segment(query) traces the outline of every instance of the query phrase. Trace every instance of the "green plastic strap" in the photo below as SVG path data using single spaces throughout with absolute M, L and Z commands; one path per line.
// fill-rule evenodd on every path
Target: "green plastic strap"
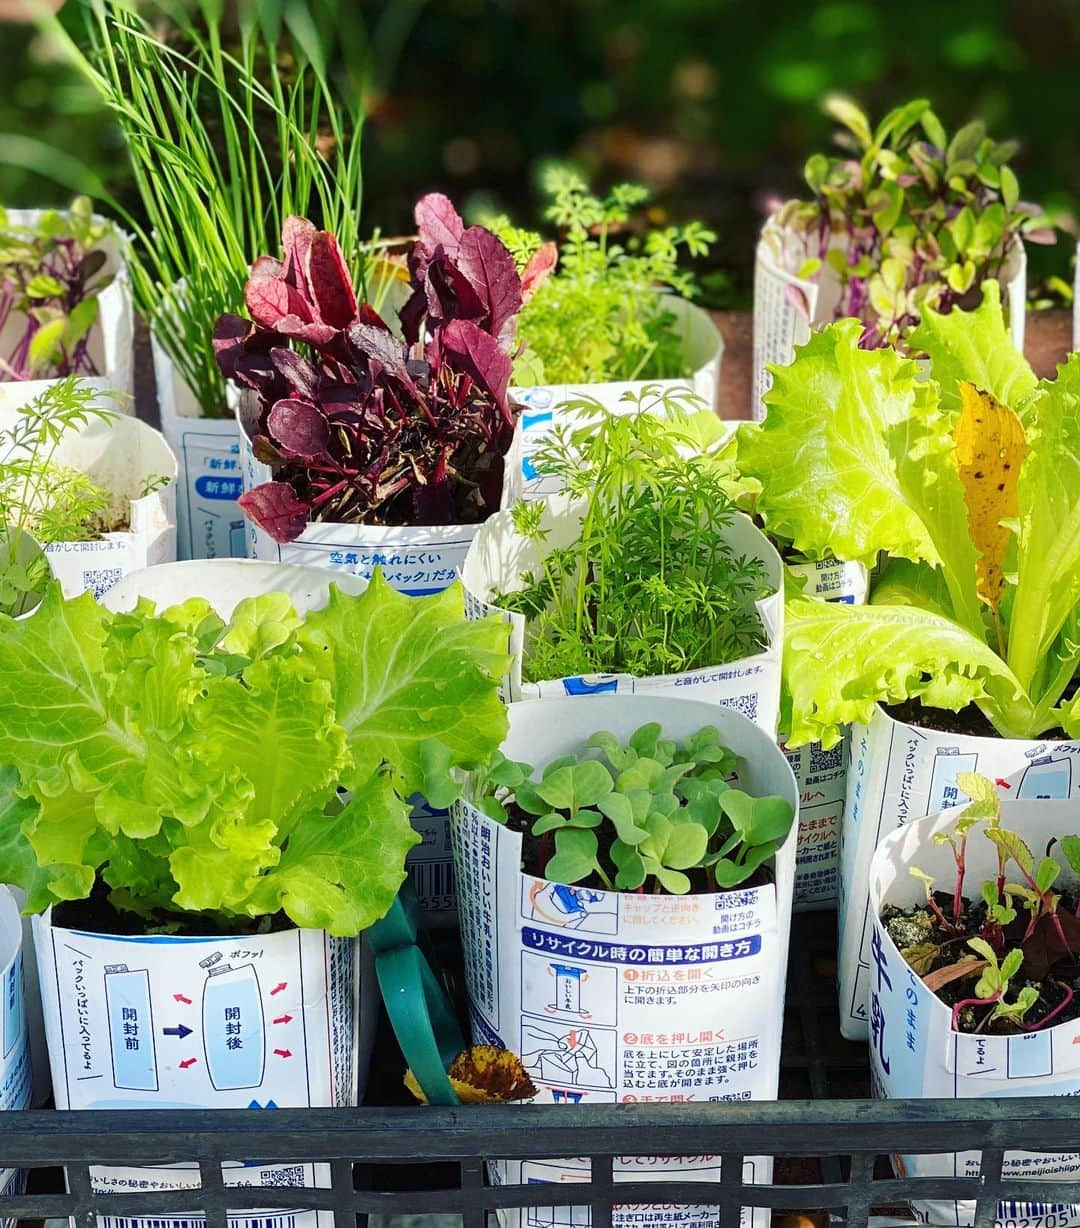
M 381 993 L 397 1040 L 408 1065 L 430 1104 L 446 1106 L 460 1103 L 446 1072 L 451 1062 L 466 1046 L 452 1008 L 427 959 L 419 947 L 419 908 L 404 890 L 384 918 L 371 927 L 368 934 L 375 956 L 375 969 Z

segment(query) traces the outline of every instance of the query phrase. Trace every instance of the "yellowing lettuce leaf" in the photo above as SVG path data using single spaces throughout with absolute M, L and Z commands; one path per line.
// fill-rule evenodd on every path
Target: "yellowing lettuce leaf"
M 987 279 L 982 284 L 983 297 L 979 306 L 970 312 L 954 310 L 946 314 L 939 313 L 929 304 L 922 306 L 922 323 L 909 335 L 908 344 L 913 353 L 924 352 L 930 360 L 933 377 L 939 386 L 942 409 L 951 414 L 959 412 L 961 407 L 959 381 L 968 381 L 991 394 L 1023 417 L 1037 387 L 1037 378 L 1027 361 L 1014 345 L 1002 311 L 1000 287 L 998 281 Z
M 740 429 L 739 465 L 763 485 L 755 506 L 773 535 L 812 556 L 885 562 L 866 608 L 815 612 L 798 605 L 785 658 L 785 719 L 799 738 L 824 732 L 827 740 L 844 719 L 865 718 L 875 703 L 914 698 L 931 707 L 956 708 L 975 702 L 1000 734 L 1033 739 L 1075 718 L 1072 704 L 1063 712 L 1059 701 L 1080 668 L 1080 637 L 1075 614 L 1080 596 L 1080 355 L 1071 357 L 1052 382 L 1039 382 L 1008 339 L 996 284 L 987 282 L 979 308 L 941 316 L 929 310 L 911 343 L 928 353 L 930 369 L 916 379 L 915 366 L 889 350 L 860 351 L 858 323 L 843 320 L 812 336 L 788 367 L 775 370 L 764 423 Z
M 959 383 L 962 409 L 954 429 L 957 463 L 964 492 L 969 532 L 977 551 L 977 589 L 980 599 L 996 611 L 1000 604 L 1005 581 L 1002 569 L 1012 534 L 1008 522 L 1015 521 L 1018 508 L 1017 491 L 1022 464 L 1029 450 L 1022 423 L 1009 407 L 968 381 L 962 379 Z

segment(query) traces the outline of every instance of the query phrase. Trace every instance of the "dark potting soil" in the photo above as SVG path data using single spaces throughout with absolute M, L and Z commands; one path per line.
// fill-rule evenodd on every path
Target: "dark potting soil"
M 1031 965 L 1045 959 L 1046 944 L 1036 935 L 1034 942 L 1023 943 L 1030 914 L 1020 908 L 1018 918 L 1003 929 L 987 923 L 985 902 L 972 903 L 965 897 L 961 919 L 954 929 L 946 929 L 926 905 L 903 909 L 889 905 L 882 912 L 882 923 L 909 964 L 928 984 L 935 996 L 951 1009 L 961 1002 L 967 1003 L 956 1018 L 960 1032 L 1011 1035 L 1032 1031 L 1052 1014 L 1048 1027 L 1080 1018 L 1080 924 L 1076 917 L 1078 899 L 1066 891 L 1057 905 L 1059 918 L 1065 925 L 1072 949 L 1051 963 L 1048 971 Z M 1010 980 L 1005 1002 L 1014 1003 L 1020 990 L 1030 986 L 1040 994 L 1019 1025 L 1007 1019 L 990 1020 L 995 1005 L 973 1002 L 975 985 L 985 965 L 978 953 L 966 944 L 969 938 L 984 937 L 994 948 L 1000 961 L 1008 950 L 1021 946 L 1026 955 L 1018 973 Z M 972 970 L 935 986 L 935 973 L 956 968 L 968 956 L 971 960 Z M 935 891 L 934 900 L 947 920 L 952 918 L 953 894 Z M 1043 917 L 1038 924 L 1048 930 L 1050 917 Z
M 52 923 L 58 927 L 105 935 L 132 936 L 167 934 L 185 937 L 246 936 L 286 930 L 295 926 L 283 911 L 270 918 L 222 918 L 212 913 L 191 912 L 173 913 L 158 911 L 148 917 L 115 907 L 110 900 L 110 888 L 99 878 L 96 882 L 90 896 L 83 900 L 61 902 L 53 908 Z
M 506 827 L 522 835 L 522 872 L 536 878 L 546 878 L 545 869 L 555 852 L 554 830 L 534 837 L 531 833 L 531 827 L 536 818 L 512 804 L 509 808 Z M 699 868 L 681 871 L 691 879 L 690 894 L 718 894 L 721 890 L 705 869 Z M 745 890 L 771 883 L 774 877 L 769 866 L 761 866 L 734 890 Z M 580 888 L 601 891 L 612 890 L 595 874 L 572 885 Z M 613 834 L 600 832 L 600 854 L 604 856 L 614 839 Z M 644 885 L 629 894 L 647 894 L 649 889 Z
M 917 698 L 897 705 L 882 705 L 886 713 L 896 721 L 942 732 L 996 738 L 1001 737 L 976 705 L 971 704 L 957 712 L 925 706 Z M 1062 696 L 1062 703 L 1072 700 L 1080 686 L 1080 678 L 1074 678 L 1066 688 Z M 1037 737 L 1057 740 L 1068 738 L 1066 732 L 1058 727 L 1041 732 Z

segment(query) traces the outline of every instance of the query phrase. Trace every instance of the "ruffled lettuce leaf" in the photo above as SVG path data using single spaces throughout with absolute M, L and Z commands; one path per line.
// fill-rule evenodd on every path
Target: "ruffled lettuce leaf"
M 803 596 L 788 600 L 785 609 L 785 681 L 791 710 L 787 714 L 790 746 L 818 740 L 826 747 L 837 743 L 843 723 L 869 722 L 877 704 L 917 699 L 929 706 L 957 711 L 974 702 L 992 711 L 1002 723 L 1029 715 L 1014 677 L 997 653 L 953 621 L 910 604 L 855 606 L 829 603 Z M 999 727 L 1001 733 L 1009 735 L 1013 730 Z
M 969 381 L 983 391 L 988 392 L 1022 416 L 1036 391 L 1038 380 L 1030 365 L 1013 343 L 1001 306 L 1001 293 L 998 281 L 989 279 L 982 283 L 983 296 L 980 305 L 972 311 L 952 311 L 943 315 L 927 304 L 922 309 L 920 325 L 909 335 L 908 344 L 913 352 L 923 352 L 929 358 L 933 377 L 940 389 L 941 407 L 948 413 L 959 412 L 961 405 L 958 381 Z
M 425 780 L 449 794 L 454 770 L 483 762 L 505 736 L 507 717 L 496 690 L 507 665 L 507 628 L 497 620 L 466 624 L 460 585 L 434 597 L 406 599 L 378 576 L 359 599 L 333 591 L 329 606 L 301 621 L 281 594 L 240 603 L 228 627 L 200 600 L 159 613 L 145 600 L 128 614 L 111 614 L 87 595 L 65 603 L 54 585 L 32 619 L 0 621 L 0 763 L 10 765 L 0 776 L 0 879 L 25 888 L 31 911 L 88 895 L 98 875 L 111 887 L 113 903 L 156 920 L 185 910 L 214 912 L 222 920 L 286 912 L 295 923 L 353 935 L 386 913 L 404 878 L 404 857 L 419 838 L 410 826 L 408 798 Z
M 332 685 L 337 719 L 345 731 L 353 762 L 341 782 L 354 792 L 386 761 L 403 796 L 420 791 L 425 783 L 422 747 L 433 738 L 451 750 L 453 767 L 478 768 L 505 735 L 508 717 L 491 679 L 502 677 L 508 667 L 507 628 L 497 619 L 465 621 L 460 584 L 419 600 L 400 593 L 377 573 L 359 599 L 334 592 L 325 608 L 308 614 L 298 638 L 311 652 L 320 675 Z
M 1019 485 L 1020 511 L 1017 538 L 1017 582 L 1009 619 L 1008 661 L 1022 683 L 1028 687 L 1039 678 L 1040 666 L 1080 601 L 1080 353 L 1074 353 L 1058 370 L 1056 380 L 1042 382 L 1032 404 L 1027 425 L 1030 450 L 1022 470 Z
M 939 568 L 951 594 L 954 617 L 974 631 L 982 625 L 974 578 L 977 553 L 968 534 L 964 497 L 954 459 L 950 420 L 939 410 L 936 385 L 919 381 L 916 364 L 890 349 L 865 350 L 858 347 L 862 330 L 857 321 L 844 320 L 813 335 L 789 366 L 772 368 L 774 381 L 766 396 L 767 420 L 739 429 L 739 470 L 759 479 L 764 487 L 757 506 L 771 534 L 812 558 L 831 556 L 872 566 L 879 553 Z
M 1077 705 L 1058 703 L 1080 667 L 1076 606 L 1080 598 L 1080 356 L 1072 356 L 1053 381 L 1039 383 L 1007 335 L 996 284 L 987 282 L 978 309 L 941 316 L 929 309 L 911 342 L 929 355 L 930 371 L 917 378 L 915 366 L 889 350 L 859 351 L 857 325 L 847 320 L 827 327 L 797 351 L 793 364 L 775 370 L 764 423 L 740 430 L 739 467 L 764 483 L 757 506 L 771 532 L 814 558 L 830 554 L 871 563 L 880 553 L 886 563 L 867 608 L 812 608 L 796 597 L 789 604 L 785 674 L 793 744 L 821 735 L 829 742 L 843 721 L 868 718 L 875 703 L 917 698 L 930 707 L 956 708 L 975 702 L 1001 735 L 1033 739 L 1058 725 L 1077 728 Z M 993 408 L 1001 437 L 992 447 L 976 418 Z M 969 382 L 967 421 L 962 414 L 961 380 Z

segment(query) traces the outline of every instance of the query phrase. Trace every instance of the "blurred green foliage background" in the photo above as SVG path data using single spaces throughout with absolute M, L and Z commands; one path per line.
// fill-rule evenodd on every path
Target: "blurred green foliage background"
M 368 92 L 364 210 L 367 224 L 391 233 L 408 229 L 412 200 L 425 189 L 440 187 L 468 208 L 496 205 L 531 223 L 537 215 L 536 173 L 548 159 L 570 157 L 601 185 L 622 177 L 650 183 L 663 207 L 678 217 L 701 217 L 721 234 L 707 277 L 708 298 L 716 305 L 748 303 L 754 239 L 768 198 L 799 193 L 804 159 L 829 141 L 832 126 L 818 105 L 827 90 L 847 91 L 876 115 L 915 95 L 929 97 L 949 128 L 981 114 L 996 137 L 1016 136 L 1024 145 L 1016 165 L 1024 196 L 1056 209 L 1072 209 L 1080 197 L 1080 1 L 1063 0 L 426 0 L 341 0 L 341 22 L 380 36 Z M 125 200 L 123 148 L 86 85 L 50 59 L 48 46 L 26 27 L 2 26 L 0 35 L 0 200 L 9 205 L 61 203 L 75 190 L 103 185 Z M 1035 277 L 1070 276 L 1071 241 L 1031 253 Z

